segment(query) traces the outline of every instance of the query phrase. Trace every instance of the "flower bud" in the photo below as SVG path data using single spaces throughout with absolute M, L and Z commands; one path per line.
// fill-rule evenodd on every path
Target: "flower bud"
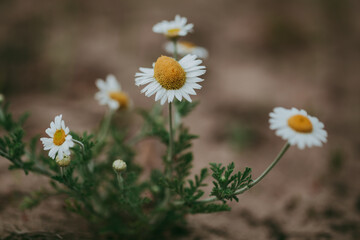
M 114 161 L 112 166 L 115 172 L 118 173 L 125 171 L 127 167 L 126 163 L 124 161 L 120 159 Z
M 66 155 L 65 156 L 64 154 L 63 159 L 59 159 L 57 155 L 56 160 L 56 162 L 59 167 L 67 167 L 70 163 L 71 159 L 70 156 Z
M 0 93 L 0 103 L 2 103 L 5 99 L 4 95 Z

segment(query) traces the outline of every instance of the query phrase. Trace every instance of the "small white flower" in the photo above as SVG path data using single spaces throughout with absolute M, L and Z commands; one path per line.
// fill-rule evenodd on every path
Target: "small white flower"
M 178 41 L 177 44 L 177 52 L 178 54 L 183 56 L 188 54 L 192 54 L 196 55 L 200 58 L 202 58 L 204 59 L 208 57 L 208 52 L 205 48 L 198 46 L 197 46 L 191 42 L 185 41 Z M 171 41 L 170 41 L 165 44 L 165 49 L 169 54 L 173 54 L 174 52 L 174 43 Z
M 187 55 L 179 61 L 166 56 L 162 56 L 157 59 L 156 63 L 153 64 L 153 68 L 140 68 L 141 73 L 136 73 L 135 78 L 135 84 L 138 86 L 149 84 L 140 91 L 149 97 L 155 94 L 155 101 L 160 100 L 162 105 L 168 100 L 169 103 L 173 101 L 175 97 L 180 101 L 184 98 L 190 102 L 192 101 L 189 95 L 196 95 L 195 89 L 201 89 L 201 87 L 198 83 L 204 80 L 198 77 L 206 72 L 205 66 L 199 66 L 202 62 L 202 60 L 196 59 L 196 55 Z
M 50 150 L 48 155 L 52 158 L 55 159 L 56 156 L 58 160 L 62 160 L 66 154 L 68 157 L 70 154 L 70 148 L 74 146 L 74 141 L 73 143 L 72 136 L 68 133 L 70 132 L 69 128 L 65 126 L 64 120 L 62 120 L 62 115 L 55 116 L 55 120 L 50 123 L 50 128 L 46 129 L 46 133 L 51 137 L 49 138 L 44 137 L 39 140 L 41 140 L 43 144 L 44 150 Z
M 122 91 L 121 92 L 121 87 L 117 80 L 115 76 L 110 74 L 106 77 L 106 81 L 101 80 L 103 79 L 99 79 L 96 81 L 96 85 L 99 89 L 99 93 L 98 91 L 95 95 L 95 99 L 97 99 L 98 100 L 100 105 L 108 105 L 110 109 L 115 110 L 120 108 L 121 109 L 126 109 L 130 106 L 130 101 L 128 95 Z
M 119 173 L 125 171 L 127 167 L 127 165 L 123 160 L 119 159 L 114 161 L 112 166 L 115 172 Z
M 282 139 L 286 140 L 292 145 L 297 145 L 299 149 L 304 149 L 305 147 L 320 146 L 327 141 L 327 132 L 323 129 L 325 125 L 315 117 L 309 116 L 305 110 L 299 110 L 295 108 L 290 109 L 286 109 L 281 107 L 276 107 L 270 114 L 270 119 L 269 121 L 270 125 L 270 129 L 276 130 L 276 135 L 282 137 Z
M 193 24 L 186 24 L 187 22 L 187 18 L 176 15 L 174 20 L 172 21 L 167 21 L 165 20 L 154 25 L 153 28 L 153 32 L 163 34 L 167 37 L 170 38 L 176 38 L 180 36 L 186 36 L 188 32 L 191 32 L 193 28 Z

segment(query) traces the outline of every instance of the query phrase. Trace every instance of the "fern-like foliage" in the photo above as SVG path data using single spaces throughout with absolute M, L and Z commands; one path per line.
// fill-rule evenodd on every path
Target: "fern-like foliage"
M 177 122 L 174 129 L 173 155 L 170 164 L 168 160 L 168 152 L 164 152 L 163 161 L 169 172 L 163 169 L 152 169 L 149 180 L 142 177 L 142 168 L 134 160 L 136 155 L 134 144 L 141 144 L 141 139 L 149 137 L 156 138 L 167 147 L 169 147 L 169 132 L 167 126 L 167 119 L 163 117 L 160 105 L 156 105 L 149 111 L 139 109 L 139 113 L 144 119 L 143 125 L 136 136 L 130 138 L 126 128 L 120 128 L 111 121 L 112 114 L 106 115 L 99 132 L 79 134 L 75 132 L 70 133 L 75 140 L 83 144 L 73 146 L 70 165 L 61 169 L 56 162 L 40 149 L 39 134 L 26 143 L 24 141 L 25 132 L 22 125 L 29 114 L 22 115 L 18 120 L 13 119 L 7 104 L 0 104 L 0 155 L 11 162 L 10 170 L 22 169 L 26 174 L 31 173 L 39 174 L 48 177 L 52 189 L 42 188 L 25 197 L 21 205 L 21 209 L 28 209 L 36 207 L 40 202 L 49 198 L 60 197 L 64 200 L 64 209 L 82 216 L 88 221 L 96 236 L 112 239 L 162 239 L 167 238 L 184 230 L 187 214 L 208 213 L 231 210 L 224 200 L 237 200 L 236 191 L 251 182 L 250 169 L 246 169 L 244 173 L 239 173 L 232 175 L 234 164 L 229 165 L 226 169 L 219 164 L 211 164 L 215 186 L 211 194 L 224 202 L 219 204 L 209 201 L 203 200 L 205 193 L 202 188 L 207 185 L 208 169 L 204 168 L 199 173 L 191 177 L 192 162 L 194 157 L 191 150 L 192 141 L 198 137 L 190 133 L 189 129 L 182 124 L 182 118 L 187 116 L 195 107 L 198 103 L 176 102 L 174 111 L 177 115 Z M 127 170 L 121 176 L 123 181 L 121 185 L 111 166 L 115 159 L 121 159 L 127 163 Z
M 211 163 L 211 169 L 213 173 L 212 176 L 215 180 L 213 182 L 214 186 L 212 190 L 211 195 L 217 197 L 217 199 L 225 201 L 228 200 L 233 201 L 231 200 L 239 201 L 236 191 L 243 188 L 248 186 L 252 182 L 251 173 L 251 168 L 246 168 L 243 173 L 239 171 L 238 173 L 233 174 L 235 167 L 235 165 L 232 161 L 227 167 L 223 167 L 222 164 Z

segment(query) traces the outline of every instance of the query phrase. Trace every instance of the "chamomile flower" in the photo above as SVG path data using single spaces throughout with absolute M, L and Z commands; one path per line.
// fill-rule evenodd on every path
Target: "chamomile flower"
M 153 32 L 163 34 L 167 37 L 171 39 L 177 38 L 177 37 L 181 36 L 185 36 L 190 32 L 193 30 L 193 24 L 186 24 L 187 22 L 187 18 L 176 15 L 174 20 L 172 21 L 167 21 L 165 20 L 154 25 L 153 28 Z
M 170 57 L 164 56 L 159 57 L 153 65 L 153 68 L 140 68 L 141 73 L 136 73 L 135 78 L 135 84 L 138 86 L 149 84 L 140 91 L 149 97 L 155 94 L 155 101 L 160 100 L 161 104 L 164 104 L 167 100 L 169 103 L 173 101 L 175 97 L 180 101 L 184 98 L 190 102 L 192 101 L 189 95 L 196 95 L 195 89 L 201 89 L 201 87 L 198 83 L 204 80 L 198 77 L 206 72 L 205 66 L 199 66 L 202 62 L 201 60 L 197 59 L 195 55 L 187 55 L 178 61 Z
M 320 146 L 327 141 L 327 133 L 324 129 L 324 124 L 318 120 L 318 118 L 308 115 L 305 110 L 299 110 L 295 108 L 290 109 L 286 109 L 281 107 L 277 107 L 270 114 L 270 119 L 269 121 L 270 125 L 270 129 L 276 130 L 276 135 L 282 137 L 282 139 L 287 140 L 290 145 L 297 145 L 299 149 L 304 149 L 305 147 Z
M 46 133 L 51 137 L 49 138 L 44 137 L 40 139 L 42 142 L 45 151 L 46 150 L 50 150 L 48 154 L 51 158 L 61 160 L 63 159 L 65 155 L 68 156 L 70 155 L 70 148 L 74 146 L 74 141 L 73 143 L 72 136 L 68 133 L 70 132 L 69 128 L 65 126 L 64 120 L 62 120 L 62 115 L 55 116 L 55 120 L 50 123 L 50 128 L 46 129 Z
M 106 77 L 106 81 L 101 80 L 103 79 L 99 79 L 96 81 L 96 85 L 99 89 L 99 93 L 98 91 L 95 95 L 95 99 L 97 99 L 100 105 L 108 105 L 109 108 L 113 110 L 122 109 L 128 109 L 131 103 L 129 98 L 128 95 L 121 90 L 121 87 L 117 80 L 115 76 L 110 74 Z
M 208 52 L 205 48 L 198 46 L 197 47 L 194 43 L 186 41 L 178 41 L 177 44 L 177 53 L 183 56 L 188 54 L 192 54 L 196 55 L 200 58 L 202 58 L 204 59 L 208 57 Z M 170 41 L 164 45 L 166 51 L 170 54 L 172 54 L 174 51 L 174 43 Z

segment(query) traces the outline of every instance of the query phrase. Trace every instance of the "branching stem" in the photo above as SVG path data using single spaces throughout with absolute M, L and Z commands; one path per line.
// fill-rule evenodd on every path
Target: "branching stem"
M 277 156 L 274 160 L 262 174 L 248 185 L 242 188 L 235 191 L 235 195 L 241 194 L 257 184 L 258 183 L 268 174 L 279 161 L 283 156 L 286 152 L 290 146 L 291 145 L 287 142 L 283 147 Z M 213 202 L 218 200 L 222 200 L 215 197 L 211 197 L 209 198 L 197 201 L 197 203 L 208 203 Z

